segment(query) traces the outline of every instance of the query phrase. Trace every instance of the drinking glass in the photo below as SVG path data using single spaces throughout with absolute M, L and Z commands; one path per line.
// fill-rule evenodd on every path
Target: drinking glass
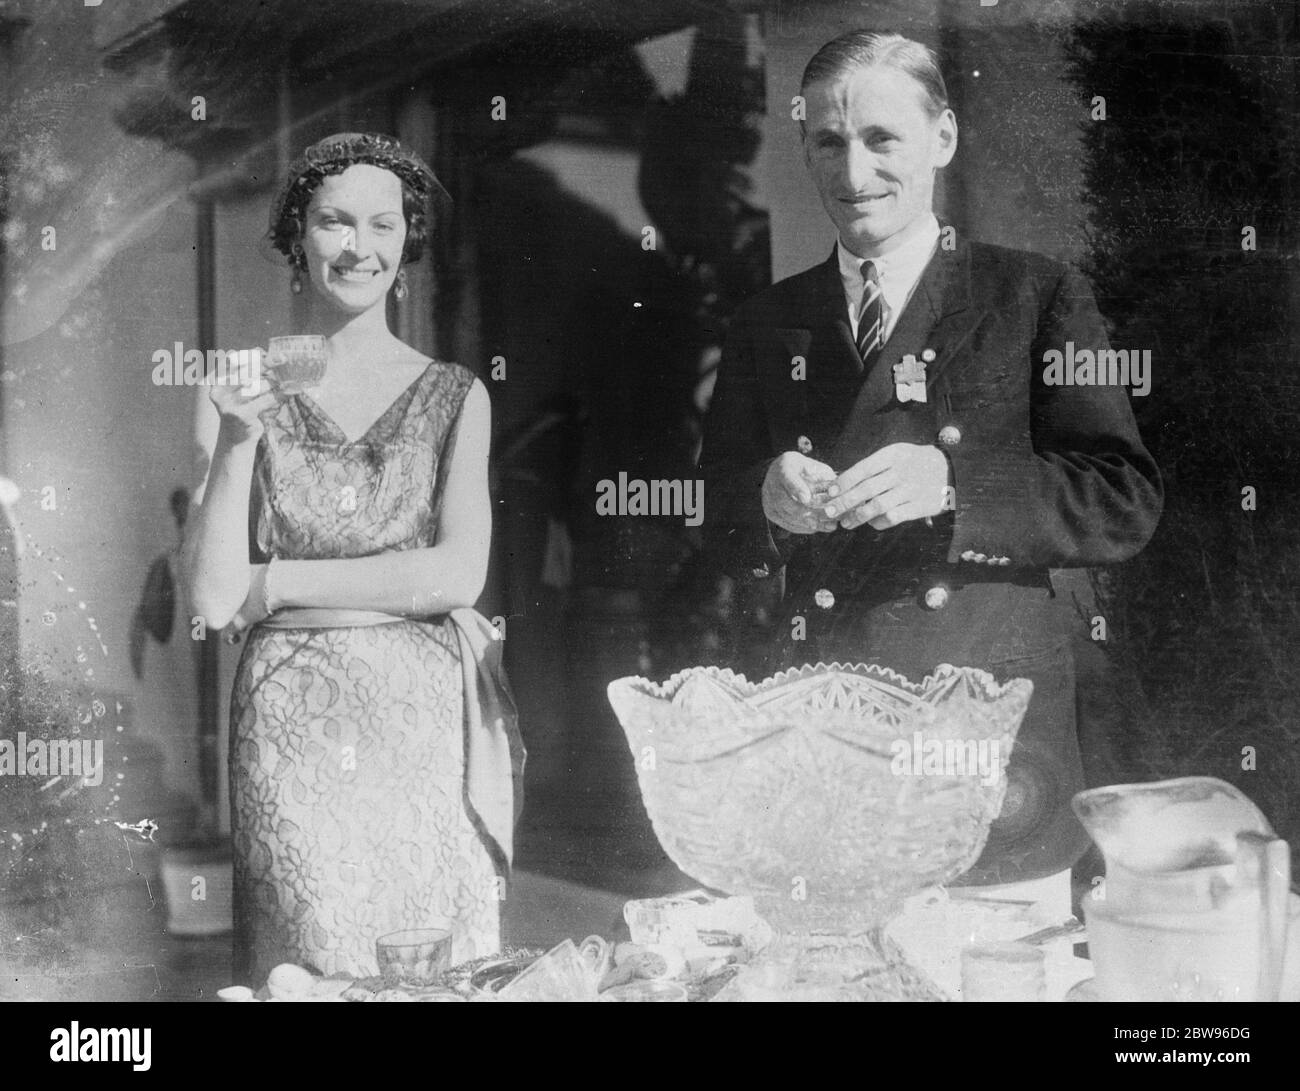
M 1170 912 L 1133 912 L 1104 900 L 1084 899 L 1089 955 L 1095 971 L 1097 991 L 1103 1000 L 1111 1002 L 1227 1001 L 1232 1002 L 1276 1001 L 1275 980 L 1263 973 L 1263 960 L 1281 957 L 1261 941 L 1258 909 L 1244 898 L 1233 904 L 1206 911 Z
M 386 987 L 402 986 L 425 987 L 438 984 L 450 966 L 452 946 L 452 932 L 442 929 L 411 929 L 392 933 L 378 939 L 376 943 L 377 962 Z
M 1045 998 L 1045 955 L 1041 949 L 1024 943 L 1004 942 L 968 946 L 961 953 L 961 988 L 963 1002 L 1042 1002 Z

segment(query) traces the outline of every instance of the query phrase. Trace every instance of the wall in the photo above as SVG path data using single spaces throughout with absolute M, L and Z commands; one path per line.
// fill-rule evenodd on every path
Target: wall
M 50 672 L 68 690 L 105 700 L 108 718 L 157 741 L 166 754 L 165 775 L 171 789 L 194 793 L 195 697 L 189 648 L 179 624 L 169 646 L 147 648 L 143 683 L 134 678 L 128 658 L 131 621 L 150 563 L 177 543 L 167 495 L 190 477 L 189 391 L 154 387 L 150 377 L 154 350 L 195 339 L 194 211 L 185 194 L 194 171 L 188 159 L 124 135 L 112 119 L 114 78 L 103 73 L 92 35 L 93 8 L 31 3 L 23 10 L 33 21 L 14 43 L 10 105 L 0 123 L 17 182 L 10 214 L 3 322 L 7 471 L 24 491 L 16 512 L 28 545 L 20 566 L 21 641 L 25 660 Z M 55 226 L 55 250 L 41 250 L 40 231 Z

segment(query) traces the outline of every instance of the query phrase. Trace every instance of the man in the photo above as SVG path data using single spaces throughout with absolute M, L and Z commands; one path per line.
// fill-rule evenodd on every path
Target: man
M 967 241 L 932 213 L 935 177 L 957 150 L 957 126 L 935 58 L 927 47 L 899 36 L 855 31 L 827 44 L 810 61 L 802 79 L 804 156 L 838 240 L 828 260 L 755 296 L 736 312 L 705 427 L 706 534 L 711 550 L 738 577 L 771 578 L 786 570 L 784 642 L 772 669 L 818 661 L 880 663 L 916 681 L 944 662 L 1032 680 L 1035 692 L 1012 755 L 1006 802 L 968 882 L 997 883 L 1047 876 L 1068 868 L 1088 844 L 1068 802 L 1083 785 L 1076 729 L 1071 627 L 1080 625 L 1069 585 L 1089 566 L 1122 562 L 1142 548 L 1154 531 L 1163 498 L 1158 472 L 1138 436 L 1125 387 L 1045 383 L 1045 353 L 1107 349 L 1105 330 L 1085 281 L 1046 257 Z

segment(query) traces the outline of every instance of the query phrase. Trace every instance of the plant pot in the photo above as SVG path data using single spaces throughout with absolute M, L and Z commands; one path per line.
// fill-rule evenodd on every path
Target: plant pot
M 224 843 L 166 846 L 162 853 L 161 872 L 168 914 L 167 929 L 169 934 L 180 936 L 212 936 L 230 932 L 233 927 L 233 861 L 230 847 Z

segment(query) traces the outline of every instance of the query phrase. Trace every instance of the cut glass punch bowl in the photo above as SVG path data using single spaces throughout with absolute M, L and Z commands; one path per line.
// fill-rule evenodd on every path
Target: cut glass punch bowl
M 878 932 L 911 893 L 956 879 L 981 853 L 1006 791 L 1005 766 L 1032 693 L 1032 683 L 1019 678 L 1000 685 L 986 671 L 942 665 L 917 684 L 881 666 L 818 664 L 788 670 L 758 683 L 717 667 L 690 668 L 659 684 L 634 676 L 613 681 L 607 691 L 631 748 L 645 807 L 666 853 L 687 875 L 720 892 L 753 896 L 760 913 L 781 933 L 851 935 Z

